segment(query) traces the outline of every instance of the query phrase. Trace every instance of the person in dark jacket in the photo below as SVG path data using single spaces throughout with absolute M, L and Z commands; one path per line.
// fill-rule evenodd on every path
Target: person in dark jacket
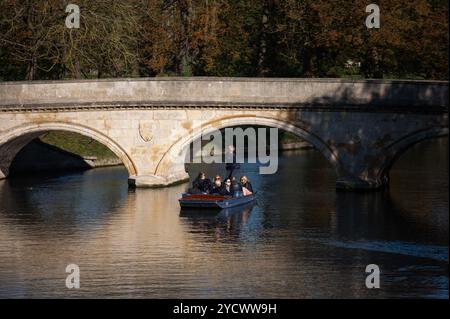
M 221 179 L 222 178 L 218 175 L 216 175 L 214 179 L 212 187 L 210 191 L 210 194 L 220 194 L 223 186 Z
M 253 193 L 253 189 L 251 184 L 247 177 L 245 176 L 241 176 L 240 179 L 240 183 L 241 187 L 245 187 L 250 193 Z
M 235 176 L 232 176 L 231 179 L 231 185 L 233 193 L 233 197 L 239 197 L 243 194 L 241 185 L 237 181 Z
M 221 193 L 219 194 L 226 196 L 233 196 L 233 192 L 231 179 L 227 178 L 226 180 L 225 178 L 224 184 L 221 190 Z
M 205 194 L 209 193 L 210 190 L 212 186 L 211 180 L 207 178 L 205 173 L 204 172 L 200 172 L 196 179 L 194 180 L 192 189 L 191 193 L 201 193 Z

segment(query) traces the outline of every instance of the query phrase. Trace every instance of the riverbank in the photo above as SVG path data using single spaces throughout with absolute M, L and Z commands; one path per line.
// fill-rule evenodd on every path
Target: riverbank
M 92 138 L 75 133 L 58 131 L 52 131 L 43 135 L 38 138 L 39 141 L 67 152 L 86 158 L 95 158 L 99 161 L 118 159 L 116 155 L 108 148 L 102 144 L 93 139 Z

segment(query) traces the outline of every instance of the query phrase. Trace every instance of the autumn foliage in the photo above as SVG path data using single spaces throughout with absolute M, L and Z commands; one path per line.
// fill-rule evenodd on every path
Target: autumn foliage
M 75 0 L 69 2 L 79 5 L 81 13 L 81 25 L 79 29 L 68 29 L 65 25 L 65 8 L 69 1 L 53 0 L 2 0 L 0 4 L 0 80 L 19 80 L 157 76 L 255 76 L 278 77 L 327 77 L 448 79 L 448 1 L 434 0 L 380 0 L 376 1 L 356 0 L 106 0 L 99 1 Z M 374 1 L 381 8 L 381 29 L 368 29 L 365 24 L 366 6 Z

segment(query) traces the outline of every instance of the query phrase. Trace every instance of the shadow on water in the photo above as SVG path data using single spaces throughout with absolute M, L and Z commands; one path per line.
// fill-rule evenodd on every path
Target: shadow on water
M 60 231 L 55 228 L 63 224 L 66 229 L 81 230 L 86 231 L 95 225 L 104 223 L 106 219 L 111 217 L 117 209 L 123 205 L 127 198 L 129 192 L 126 180 L 127 172 L 122 168 L 112 167 L 93 170 L 61 173 L 49 173 L 35 174 L 28 176 L 17 176 L 0 182 L 0 201 L 4 209 L 0 209 L 0 217 L 8 219 L 19 225 L 46 225 L 48 231 Z
M 431 225 L 433 221 L 433 216 L 425 215 L 421 218 L 412 220 L 411 216 L 413 212 L 401 206 L 392 196 L 388 190 L 378 192 L 366 193 L 337 192 L 335 207 L 336 209 L 336 227 L 335 232 L 337 236 L 343 239 L 366 238 L 383 238 L 387 240 L 409 240 L 414 241 L 420 239 L 427 242 L 434 243 L 432 242 L 448 243 L 448 225 Z
M 419 219 L 411 219 L 412 212 L 400 206 L 392 197 L 388 190 L 378 192 L 366 193 L 338 192 L 336 199 L 336 207 L 334 228 L 332 234 L 333 239 L 322 241 L 336 247 L 374 251 L 434 259 L 440 261 L 448 261 L 448 225 L 436 225 L 436 217 L 426 215 Z

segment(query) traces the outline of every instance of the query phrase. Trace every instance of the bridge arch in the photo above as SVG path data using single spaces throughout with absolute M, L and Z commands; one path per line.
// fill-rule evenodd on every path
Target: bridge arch
M 390 170 L 394 164 L 405 152 L 416 144 L 429 139 L 433 139 L 447 136 L 449 135 L 449 131 L 448 127 L 433 127 L 422 130 L 416 131 L 408 135 L 403 138 L 398 140 L 387 146 L 384 159 L 381 166 L 377 177 L 381 178 L 388 175 Z
M 208 122 L 202 123 L 201 128 L 194 128 L 185 136 L 181 138 L 173 144 L 164 155 L 158 164 L 155 171 L 155 175 L 159 176 L 163 176 L 170 172 L 184 170 L 184 162 L 187 151 L 191 143 L 202 136 L 224 128 L 248 125 L 263 126 L 277 128 L 291 133 L 301 138 L 315 147 L 327 160 L 335 168 L 339 167 L 338 157 L 328 144 L 319 137 L 311 132 L 306 128 L 293 124 L 288 121 L 281 120 L 268 117 L 264 117 L 241 115 L 235 115 L 237 116 L 219 118 Z
M 122 147 L 109 137 L 102 133 L 92 128 L 83 125 L 71 123 L 51 122 L 43 122 L 39 123 L 20 125 L 3 132 L 0 136 L 0 177 L 6 177 L 9 172 L 9 167 L 12 161 L 20 150 L 31 141 L 44 133 L 50 131 L 65 131 L 77 133 L 91 138 L 108 147 L 122 162 L 128 171 L 129 175 L 137 175 L 137 169 L 130 156 Z

